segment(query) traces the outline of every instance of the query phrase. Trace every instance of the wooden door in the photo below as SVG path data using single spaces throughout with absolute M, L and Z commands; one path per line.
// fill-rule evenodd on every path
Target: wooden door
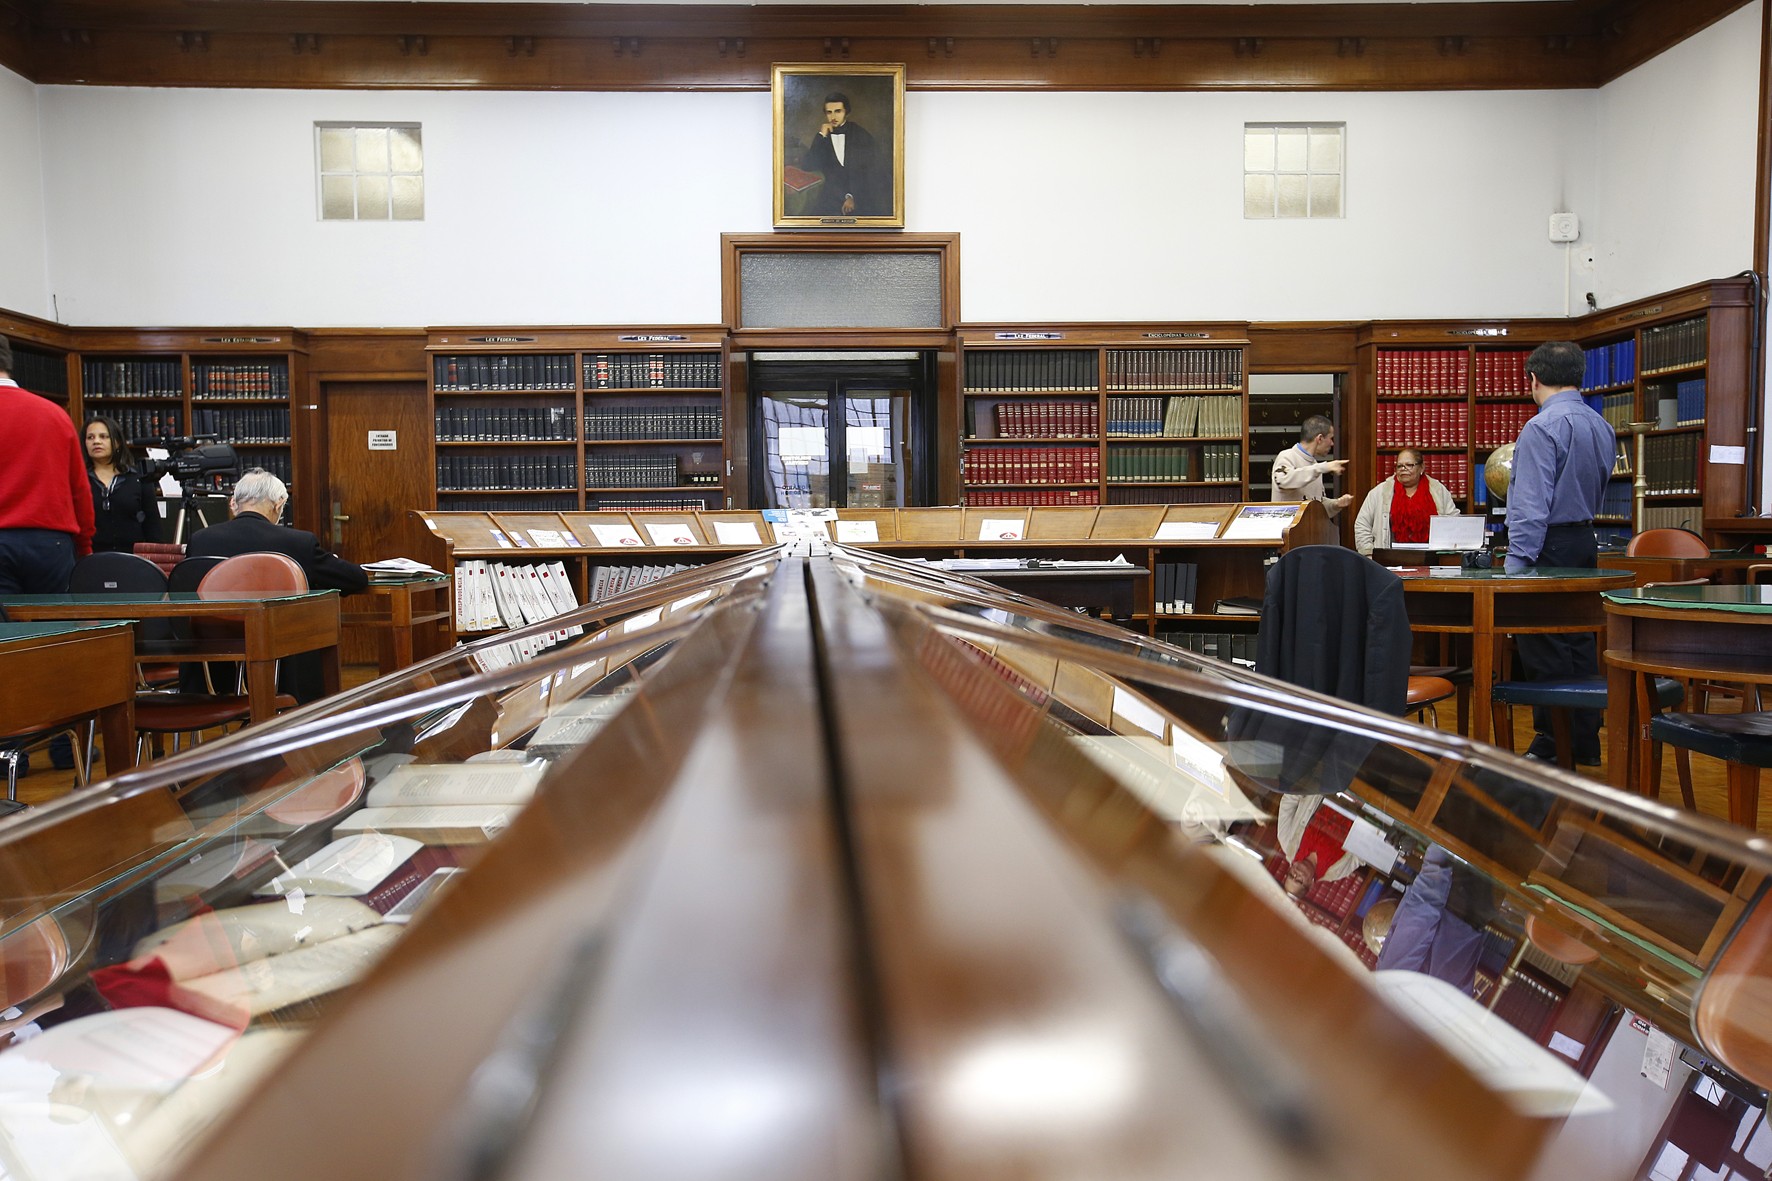
M 422 557 L 422 527 L 410 516 L 410 510 L 434 508 L 434 433 L 424 382 L 327 382 L 324 388 L 327 488 L 320 507 L 319 534 L 323 545 L 359 564 L 397 556 Z M 376 658 L 372 641 L 354 630 L 346 637 L 342 656 L 347 663 L 370 662 Z M 393 432 L 393 449 L 370 448 L 371 433 Z

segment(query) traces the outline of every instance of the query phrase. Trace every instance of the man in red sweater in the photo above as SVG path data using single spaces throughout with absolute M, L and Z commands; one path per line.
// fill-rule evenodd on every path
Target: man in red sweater
M 0 335 L 0 425 L 6 453 L 0 457 L 0 594 L 65 592 L 75 560 L 90 553 L 94 529 L 94 515 L 89 482 L 77 433 L 65 409 L 20 387 L 11 379 L 12 349 L 5 337 Z

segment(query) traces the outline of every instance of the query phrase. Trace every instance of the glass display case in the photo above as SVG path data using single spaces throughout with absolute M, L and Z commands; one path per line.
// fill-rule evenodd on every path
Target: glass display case
M 392 676 L 101 785 L 1 826 L 0 1166 L 10 1178 L 553 1177 L 1634 1177 L 1702 1162 L 1772 1160 L 1762 1124 L 1772 1034 L 1765 845 L 1757 836 L 1287 685 L 922 564 L 824 545 L 735 556 L 538 625 L 482 639 Z

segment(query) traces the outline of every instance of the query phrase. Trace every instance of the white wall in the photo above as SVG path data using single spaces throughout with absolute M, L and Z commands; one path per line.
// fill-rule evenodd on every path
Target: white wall
M 497 94 L 201 91 L 48 87 L 43 92 L 52 276 L 63 319 L 76 324 L 404 325 L 718 321 L 720 232 L 769 229 L 769 103 L 766 95 Z M 1544 219 L 1563 200 L 1565 169 L 1586 175 L 1591 92 L 1380 95 L 912 93 L 907 102 L 909 229 L 962 233 L 963 315 L 968 319 L 1299 319 L 1544 315 L 1561 311 L 1562 257 L 1545 239 Z M 315 219 L 312 123 L 346 119 L 422 121 L 426 148 L 427 216 L 423 224 L 322 224 Z M 1239 171 L 1244 120 L 1345 120 L 1348 124 L 1348 217 L 1319 223 L 1243 221 Z
M 1735 274 L 1752 266 L 1761 3 L 1757 0 L 1598 91 L 1596 114 L 1597 176 L 1590 211 L 1578 209 L 1589 223 L 1574 256 L 1578 311 L 1582 292 L 1593 290 L 1604 308 L 1698 281 Z
M 0 185 L 0 286 L 0 307 L 39 317 L 53 318 L 45 249 L 44 184 L 40 142 L 37 88 L 24 78 L 0 66 L 0 160 L 3 164 L 5 183 Z

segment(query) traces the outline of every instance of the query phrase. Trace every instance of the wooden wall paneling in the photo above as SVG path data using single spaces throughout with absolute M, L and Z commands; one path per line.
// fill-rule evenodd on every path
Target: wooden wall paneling
M 733 348 L 725 354 L 726 391 L 723 403 L 723 423 L 726 453 L 724 457 L 727 503 L 729 508 L 752 508 L 750 487 L 750 395 L 748 353 Z
M 67 328 L 50 321 L 0 309 L 0 335 L 6 336 L 9 340 L 20 341 L 60 351 L 74 349 L 74 335 Z
M 964 429 L 963 416 L 962 379 L 957 350 L 951 343 L 938 351 L 936 361 L 937 413 L 935 452 L 936 476 L 935 503 L 940 505 L 959 504 L 961 493 L 960 469 L 961 465 L 960 439 Z
M 306 3 L 222 0 L 195 9 L 136 0 L 10 0 L 0 11 L 0 60 L 37 83 L 256 87 L 642 90 L 647 89 L 764 90 L 773 61 L 904 61 L 911 88 L 1086 89 L 1430 89 L 1591 87 L 1609 80 L 1739 7 L 1745 0 L 1649 0 L 1407 5 L 1074 5 L 812 6 Z
M 1248 346 L 1247 367 L 1251 373 L 1298 373 L 1351 371 L 1356 363 L 1358 331 L 1364 326 L 1357 322 L 1267 322 L 1247 325 Z

